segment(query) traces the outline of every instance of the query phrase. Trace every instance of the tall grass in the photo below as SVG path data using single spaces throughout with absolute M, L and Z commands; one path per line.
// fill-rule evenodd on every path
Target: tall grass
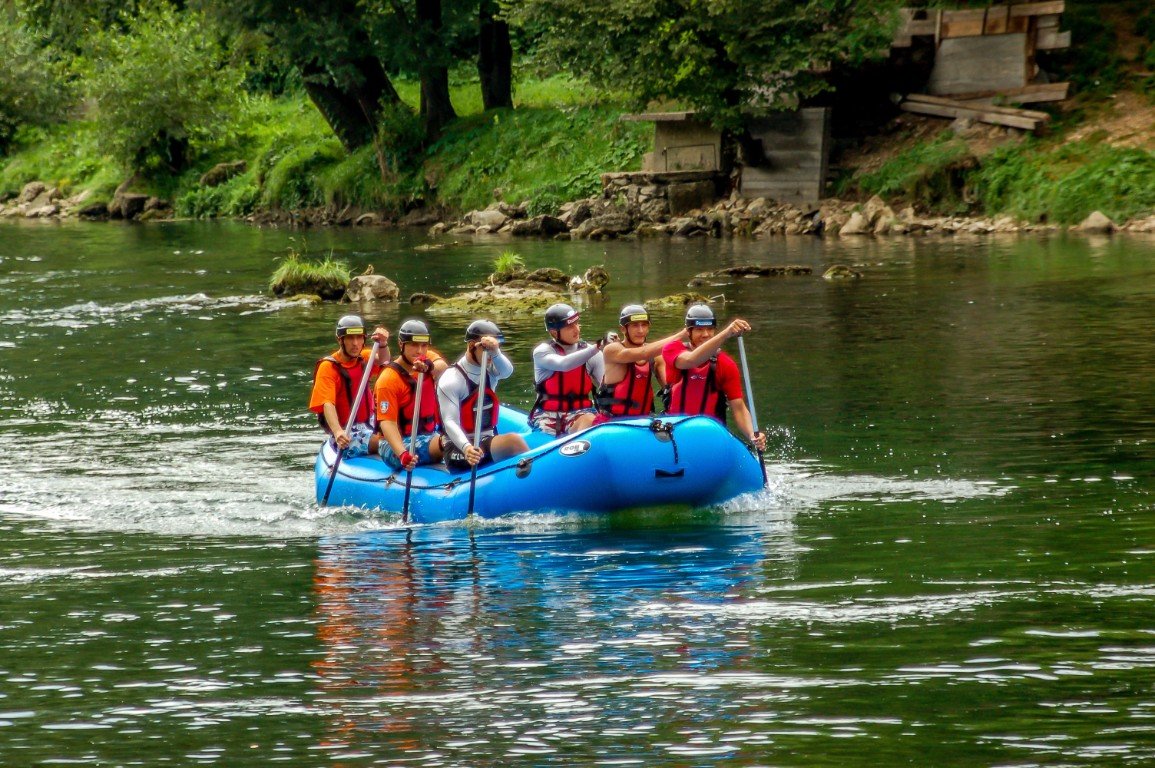
M 1083 141 L 1047 148 L 1033 144 L 1018 148 L 1001 148 L 984 160 L 982 166 L 971 175 L 970 182 L 980 197 L 984 210 L 990 213 L 1001 212 L 1011 213 L 1027 220 L 1060 223 L 1076 223 L 1097 209 L 1118 222 L 1155 210 L 1155 153 L 1139 149 L 1116 147 L 1093 141 Z
M 319 260 L 309 260 L 299 251 L 291 247 L 289 252 L 270 278 L 269 288 L 277 296 L 304 294 L 315 294 L 327 299 L 340 298 L 352 277 L 348 264 L 342 261 L 333 259 L 331 255 Z

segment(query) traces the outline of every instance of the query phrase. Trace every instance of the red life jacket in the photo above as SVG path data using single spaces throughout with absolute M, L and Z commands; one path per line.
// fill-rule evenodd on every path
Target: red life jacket
M 653 360 L 626 364 L 626 373 L 622 380 L 613 385 L 601 387 L 597 393 L 597 402 L 600 410 L 612 416 L 635 416 L 650 415 L 653 411 L 654 394 L 652 384 L 652 376 L 655 371 Z
M 590 394 L 594 384 L 584 363 L 567 371 L 556 371 L 535 386 L 539 395 L 531 411 L 568 412 L 588 408 L 592 405 Z M 566 355 L 565 348 L 553 341 L 552 346 L 559 354 Z M 582 347 L 588 346 L 583 343 Z
M 337 389 L 335 405 L 339 421 L 343 426 L 348 422 L 353 402 L 356 396 L 356 390 L 364 373 L 366 362 L 364 358 L 358 357 L 354 364 L 347 368 L 332 356 L 326 356 L 316 362 L 314 370 L 314 380 L 322 362 L 328 361 L 337 371 L 344 386 Z M 355 423 L 371 424 L 374 416 L 374 410 L 372 394 L 372 385 L 369 384 L 359 406 Z M 322 413 L 318 413 L 318 420 L 321 426 L 328 431 L 328 425 Z
M 682 375 L 671 387 L 671 402 L 669 413 L 676 414 L 697 415 L 702 414 L 714 417 L 725 423 L 727 403 L 719 391 L 716 384 L 717 356 L 715 355 L 698 367 L 679 371 Z
M 470 378 L 459 364 L 453 366 L 460 372 L 468 387 L 469 393 L 461 403 L 459 417 L 461 427 L 471 441 L 476 427 L 477 402 L 480 389 L 477 383 Z M 485 392 L 485 401 L 482 407 L 482 425 L 481 434 L 485 436 L 496 433 L 497 416 L 500 402 L 495 391 L 489 386 L 488 377 Z
M 431 374 L 426 376 L 422 383 L 421 400 L 419 406 L 418 434 L 426 434 L 435 432 L 440 424 L 439 409 L 435 383 Z M 405 440 L 411 435 L 415 398 L 411 397 L 410 402 L 398 413 L 398 428 Z M 411 395 L 416 394 L 416 379 L 399 364 L 395 361 L 391 361 L 387 366 L 397 372 L 408 386 Z

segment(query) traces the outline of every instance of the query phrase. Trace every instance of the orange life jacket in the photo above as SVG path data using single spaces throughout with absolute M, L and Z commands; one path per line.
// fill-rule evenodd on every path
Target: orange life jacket
M 334 356 L 326 356 L 316 362 L 314 370 L 314 380 L 322 362 L 329 361 L 339 374 L 343 386 L 337 388 L 335 406 L 339 422 L 343 425 L 347 423 L 351 412 L 353 402 L 356 396 L 356 389 L 359 385 L 364 374 L 367 362 L 359 356 L 351 367 L 343 366 Z M 371 424 L 374 414 L 373 399 L 369 386 L 362 398 L 354 423 Z M 318 413 L 318 422 L 328 432 L 328 424 L 322 413 Z
M 426 434 L 435 432 L 440 424 L 439 409 L 435 384 L 431 375 L 427 375 L 422 384 L 421 398 L 419 408 L 418 434 Z M 408 439 L 411 433 L 414 414 L 415 397 L 411 399 L 398 415 L 398 427 L 404 439 Z M 397 372 L 408 386 L 411 394 L 416 394 L 416 380 L 405 368 L 395 361 L 391 361 L 387 366 Z

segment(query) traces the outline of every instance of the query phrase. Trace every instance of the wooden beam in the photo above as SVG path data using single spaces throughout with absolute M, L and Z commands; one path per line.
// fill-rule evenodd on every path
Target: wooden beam
M 1064 0 L 1048 0 L 1044 2 L 1023 3 L 1010 5 L 1010 17 L 1035 16 L 1040 16 L 1050 14 L 1062 14 L 1065 9 L 1065 4 Z
M 934 116 L 954 118 L 966 118 L 985 123 L 1007 126 L 1034 132 L 1040 130 L 1050 118 L 1046 113 L 1035 111 L 992 106 L 977 106 L 954 100 L 920 94 L 910 94 L 899 106 L 903 111 Z

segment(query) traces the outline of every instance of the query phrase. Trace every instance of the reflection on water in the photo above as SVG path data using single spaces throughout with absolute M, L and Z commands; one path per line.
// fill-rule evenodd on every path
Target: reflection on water
M 484 763 L 518 755 L 656 758 L 666 753 L 691 757 L 733 753 L 751 740 L 728 735 L 720 744 L 705 723 L 714 720 L 730 689 L 782 685 L 751 669 L 755 649 L 749 627 L 720 613 L 670 621 L 663 607 L 738 604 L 747 600 L 759 582 L 788 579 L 798 555 L 788 517 L 758 529 L 709 525 L 659 527 L 521 531 L 434 527 L 342 537 L 323 542 L 315 574 L 326 656 L 314 666 L 323 681 L 320 701 L 332 712 L 333 741 L 352 751 L 386 741 L 398 760 L 435 764 Z M 699 729 L 673 737 L 675 722 L 703 721 Z M 676 742 L 659 749 L 647 735 L 667 732 Z M 622 736 L 633 733 L 637 742 L 623 749 Z

